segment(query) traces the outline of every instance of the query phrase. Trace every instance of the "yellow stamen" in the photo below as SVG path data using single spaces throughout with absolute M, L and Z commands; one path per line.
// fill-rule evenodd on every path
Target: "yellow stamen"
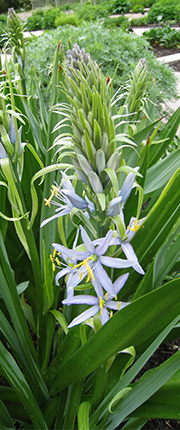
M 51 186 L 52 190 L 53 191 L 55 196 L 58 196 L 59 188 L 53 185 Z
M 120 308 L 120 306 L 122 302 L 119 302 L 117 308 L 118 311 Z
M 53 273 L 55 270 L 55 265 L 53 261 L 52 265 Z
M 138 222 L 137 218 L 134 220 L 133 227 L 128 226 L 127 228 L 130 230 L 135 232 L 139 230 L 140 226 L 140 219 Z
M 102 315 L 103 307 L 104 303 L 105 303 L 102 297 L 100 297 L 99 303 L 100 311 L 100 315 Z
M 54 249 L 53 252 L 53 258 L 55 258 L 56 253 L 56 249 Z
M 58 188 L 56 186 L 52 185 L 51 188 L 51 193 L 49 199 L 44 198 L 46 199 L 44 199 L 45 203 L 45 205 L 47 205 L 50 209 L 50 203 L 54 195 L 56 195 L 57 197 L 58 193 Z
M 61 264 L 59 260 L 57 256 L 55 260 L 59 267 Z
M 54 261 L 51 253 L 50 255 L 50 259 L 53 264 Z
M 94 276 L 90 267 L 88 263 L 88 261 L 92 259 L 92 257 L 89 257 L 80 263 L 74 266 L 73 269 L 80 267 L 82 267 L 86 266 L 88 273 L 86 282 L 87 284 L 92 276 L 93 281 L 94 280 L 95 280 Z
M 79 269 L 80 281 L 82 280 L 82 273 Z
M 113 311 L 111 311 L 110 314 L 110 319 L 113 315 Z
M 117 300 L 117 295 L 115 295 L 115 300 Z
M 83 190 L 82 195 L 84 198 L 85 194 L 85 190 Z
M 90 257 L 87 258 L 87 259 L 74 266 L 73 269 L 80 267 L 82 267 L 86 265 L 90 258 L 91 260 L 91 257 Z
M 106 292 L 105 296 L 105 300 L 107 300 L 108 296 L 108 292 Z

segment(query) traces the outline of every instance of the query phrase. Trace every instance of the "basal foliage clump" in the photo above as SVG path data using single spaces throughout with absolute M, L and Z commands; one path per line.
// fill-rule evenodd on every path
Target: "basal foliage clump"
M 32 92 L 28 92 L 26 82 L 26 49 L 16 14 L 12 10 L 8 16 L 10 28 L 16 25 L 15 37 L 8 40 L 14 55 L 9 63 L 6 58 L 0 76 L 0 344 L 0 376 L 3 383 L 0 387 L 0 428 L 11 429 L 68 430 L 116 429 L 120 424 L 122 428 L 142 428 L 150 416 L 179 418 L 180 367 L 179 350 L 161 365 L 146 373 L 135 383 L 135 379 L 158 346 L 169 336 L 173 338 L 179 334 L 180 306 L 179 281 L 180 259 L 180 147 L 169 150 L 180 123 L 180 107 L 165 124 L 156 112 L 156 87 L 148 73 L 146 59 L 140 58 L 124 86 L 114 91 L 112 77 L 104 74 L 101 67 L 83 47 L 69 42 L 69 48 L 65 53 L 61 40 L 56 47 L 49 89 L 50 95 L 49 106 L 45 105 L 35 69 L 33 69 L 32 80 L 37 90 L 39 110 L 37 110 Z

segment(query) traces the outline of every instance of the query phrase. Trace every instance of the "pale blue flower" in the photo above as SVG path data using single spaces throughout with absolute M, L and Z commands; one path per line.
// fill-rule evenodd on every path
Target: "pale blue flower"
M 126 178 L 123 184 L 121 189 L 118 194 L 118 196 L 113 199 L 109 202 L 108 210 L 107 211 L 107 215 L 111 216 L 115 216 L 121 212 L 123 208 L 125 203 L 129 196 L 131 192 L 133 187 L 135 186 L 134 181 L 136 174 L 134 173 L 129 173 Z M 133 170 L 135 170 L 138 172 L 139 167 L 137 167 Z
M 12 144 L 15 145 L 16 145 L 16 136 L 15 127 L 14 118 L 12 114 L 11 116 L 10 133 L 10 139 Z M 20 128 L 18 130 L 19 146 L 19 156 L 21 153 L 21 146 L 22 146 L 21 142 L 22 126 L 20 126 Z
M 65 305 L 80 304 L 92 305 L 93 306 L 82 313 L 71 322 L 68 327 L 70 328 L 85 321 L 100 312 L 100 317 L 102 325 L 106 323 L 111 315 L 108 309 L 116 310 L 120 310 L 130 303 L 121 302 L 117 300 L 117 295 L 122 287 L 123 287 L 127 279 L 129 274 L 121 275 L 112 285 L 112 282 L 106 273 L 106 281 L 109 285 L 109 289 L 113 290 L 113 294 L 104 293 L 102 286 L 106 288 L 103 283 L 97 279 L 93 280 L 92 281 L 93 286 L 97 295 L 98 296 L 86 295 L 80 295 L 65 299 L 61 302 Z
M 4 147 L 0 141 L 0 159 L 3 159 L 7 157 L 7 154 Z
M 72 185 L 70 181 L 65 173 L 61 172 L 63 181 L 63 187 L 61 188 L 56 185 L 51 187 L 51 195 L 49 199 L 45 199 L 46 203 L 44 203 L 50 207 L 50 203 L 58 207 L 55 210 L 56 214 L 45 220 L 41 223 L 41 227 L 45 226 L 49 222 L 61 216 L 64 216 L 70 213 L 72 209 L 76 208 L 86 212 L 85 213 L 88 218 L 88 214 L 85 210 L 89 210 L 90 213 L 95 210 L 94 204 L 88 199 L 85 194 L 85 200 L 76 194 Z M 51 200 L 55 196 L 58 201 Z
M 127 259 L 132 261 L 133 262 L 132 266 L 134 269 L 136 271 L 142 275 L 145 273 L 138 261 L 138 259 L 131 244 L 130 245 L 130 241 L 134 235 L 138 230 L 142 224 L 145 218 L 140 219 L 142 220 L 137 220 L 137 218 L 133 217 L 132 217 L 128 226 L 125 231 L 125 234 L 123 238 L 117 237 L 112 238 L 111 244 L 116 246 L 120 245 L 122 250 L 126 256 Z
M 113 294 L 112 286 L 106 282 L 106 272 L 103 267 L 103 265 L 108 267 L 115 268 L 127 268 L 133 266 L 134 261 L 119 258 L 115 258 L 108 256 L 104 256 L 108 249 L 111 244 L 113 232 L 114 231 L 110 230 L 105 237 L 100 239 L 98 246 L 97 241 L 93 242 L 85 230 L 82 226 L 80 226 L 81 232 L 81 236 L 85 247 L 85 251 L 80 251 L 77 249 L 72 250 L 67 248 L 62 245 L 56 243 L 52 246 L 62 255 L 64 260 L 70 259 L 71 264 L 69 264 L 70 267 L 66 269 L 67 273 L 71 274 L 70 281 L 67 286 L 72 289 L 79 284 L 79 278 L 83 279 L 87 275 L 87 283 L 90 279 L 94 280 L 96 278 L 100 279 L 103 283 L 104 287 L 109 294 Z M 60 279 L 61 275 L 62 274 L 58 274 L 56 280 Z M 72 269 L 72 264 L 74 261 L 74 266 Z M 72 274 L 75 269 L 74 275 Z M 81 263 L 77 263 L 78 260 Z

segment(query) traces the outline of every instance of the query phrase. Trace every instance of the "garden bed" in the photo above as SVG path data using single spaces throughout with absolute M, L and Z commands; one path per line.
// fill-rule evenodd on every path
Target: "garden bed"
M 157 46 L 152 46 L 153 51 L 157 58 L 158 58 L 171 55 L 180 53 L 180 49 L 178 48 L 167 48 L 162 46 L 156 45 Z M 180 72 L 180 60 L 176 61 L 173 61 L 168 63 L 169 66 L 176 72 Z

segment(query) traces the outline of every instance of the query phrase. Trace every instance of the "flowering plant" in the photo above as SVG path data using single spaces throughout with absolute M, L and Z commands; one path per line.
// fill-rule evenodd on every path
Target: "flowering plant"
M 179 279 L 174 274 L 179 268 L 179 200 L 180 178 L 179 166 L 180 152 L 178 148 L 162 157 L 175 135 L 180 119 L 180 110 L 176 111 L 165 125 L 161 124 L 161 119 L 151 120 L 152 103 L 148 88 L 146 65 L 143 60 L 138 64 L 126 87 L 113 95 L 112 79 L 103 76 L 100 68 L 84 50 L 75 45 L 64 58 L 63 48 L 60 42 L 55 53 L 49 112 L 47 111 L 39 90 L 39 116 L 33 98 L 25 93 L 25 86 L 20 85 L 25 78 L 25 64 L 16 58 L 10 67 L 7 60 L 1 74 L 1 156 L 0 183 L 1 205 L 0 236 L 0 331 L 0 373 L 3 383 L 0 388 L 0 428 L 75 429 L 114 429 L 120 424 L 125 428 L 141 428 L 150 416 L 179 418 L 179 403 L 172 394 L 174 389 L 180 390 L 179 375 L 179 351 L 162 365 L 134 382 L 151 355 L 167 336 L 177 334 L 180 310 Z M 39 187 L 34 183 L 41 177 Z M 37 78 L 34 71 L 34 80 L 38 87 Z

